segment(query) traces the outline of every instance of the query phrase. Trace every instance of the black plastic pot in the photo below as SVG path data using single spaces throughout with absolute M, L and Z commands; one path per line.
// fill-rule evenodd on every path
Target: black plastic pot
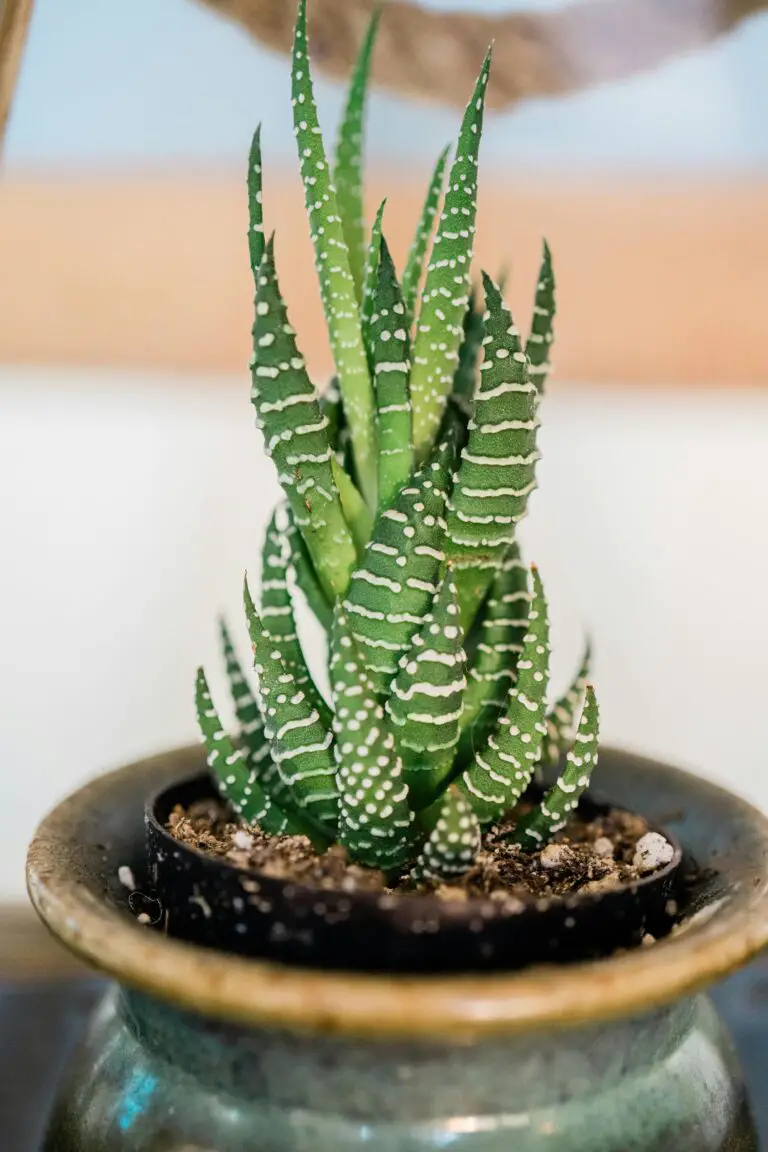
M 676 848 L 672 861 L 662 869 L 623 887 L 565 898 L 547 898 L 521 910 L 519 902 L 478 899 L 465 902 L 445 901 L 429 894 L 405 896 L 313 888 L 239 868 L 180 843 L 165 829 L 169 814 L 178 803 L 184 806 L 216 795 L 212 780 L 205 773 L 171 785 L 147 802 L 145 817 L 151 882 L 160 905 L 156 918 L 171 935 L 203 946 L 315 968 L 400 972 L 452 972 L 482 969 L 513 970 L 537 963 L 565 963 L 601 957 L 638 944 L 647 932 L 657 938 L 667 934 L 674 922 L 671 912 L 679 901 L 682 851 L 668 831 L 663 832 Z M 608 806 L 595 797 L 585 797 L 580 808 L 589 817 Z

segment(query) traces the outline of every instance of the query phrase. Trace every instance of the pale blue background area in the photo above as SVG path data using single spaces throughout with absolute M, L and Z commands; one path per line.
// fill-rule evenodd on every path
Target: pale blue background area
M 6 148 L 10 164 L 105 165 L 199 160 L 235 163 L 241 159 L 256 120 L 268 119 L 267 143 L 274 155 L 292 148 L 286 61 L 257 47 L 242 32 L 188 0 L 38 0 L 18 101 Z M 543 164 L 573 167 L 610 166 L 674 169 L 761 170 L 768 168 L 768 14 L 750 20 L 729 40 L 666 66 L 654 75 L 564 101 L 538 102 L 489 121 L 485 161 L 536 168 Z M 376 97 L 372 109 L 373 153 L 391 160 L 432 154 L 455 133 L 455 113 L 410 106 L 391 98 Z M 318 91 L 325 125 L 332 126 L 342 99 L 337 85 L 321 84 Z M 510 0 L 486 0 L 476 8 L 510 8 Z M 432 0 L 433 6 L 458 7 L 456 0 Z

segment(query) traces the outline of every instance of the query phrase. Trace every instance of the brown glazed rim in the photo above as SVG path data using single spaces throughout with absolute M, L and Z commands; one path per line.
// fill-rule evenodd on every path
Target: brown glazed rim
M 684 788 L 722 803 L 723 818 L 743 822 L 758 834 L 763 849 L 759 869 L 733 885 L 736 894 L 714 909 L 704 921 L 656 945 L 598 961 L 562 966 L 541 966 L 510 974 L 423 976 L 338 973 L 278 965 L 207 950 L 162 936 L 132 921 L 101 895 L 74 829 L 106 807 L 111 793 L 135 786 L 137 803 L 164 777 L 170 781 L 199 760 L 199 749 L 186 748 L 139 762 L 97 778 L 59 804 L 40 824 L 29 851 L 26 880 L 33 905 L 52 933 L 77 956 L 121 983 L 186 1009 L 246 1024 L 365 1036 L 421 1036 L 462 1038 L 576 1025 L 635 1014 L 699 990 L 744 964 L 768 943 L 768 819 L 743 800 L 678 768 L 664 767 Z

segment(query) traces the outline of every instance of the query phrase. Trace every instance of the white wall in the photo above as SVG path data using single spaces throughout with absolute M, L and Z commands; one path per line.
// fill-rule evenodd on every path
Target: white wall
M 208 380 L 3 369 L 0 376 L 0 752 L 4 816 L 0 841 L 0 899 L 23 894 L 23 850 L 37 820 L 58 797 L 103 768 L 195 737 L 192 698 L 193 672 L 200 659 L 217 668 L 214 615 L 224 607 L 238 624 L 242 569 L 256 571 L 260 535 L 277 489 L 252 424 L 246 378 Z M 654 392 L 611 393 L 564 386 L 549 398 L 544 412 L 542 482 L 524 531 L 530 558 L 539 561 L 553 605 L 557 679 L 562 682 L 576 659 L 581 627 L 588 624 L 595 637 L 605 737 L 693 766 L 768 807 L 768 764 L 765 697 L 768 686 L 768 546 L 765 511 L 768 490 L 768 395 L 736 393 L 697 398 Z

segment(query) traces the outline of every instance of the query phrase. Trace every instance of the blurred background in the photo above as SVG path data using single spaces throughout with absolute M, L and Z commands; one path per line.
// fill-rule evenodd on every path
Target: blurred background
M 214 11 L 190 0 L 37 0 L 20 75 L 0 182 L 0 724 L 4 814 L 0 848 L 0 901 L 22 900 L 24 849 L 40 816 L 58 799 L 94 773 L 195 737 L 192 678 L 200 660 L 217 670 L 215 615 L 224 608 L 238 625 L 242 571 L 257 568 L 258 546 L 277 489 L 251 417 L 247 364 L 252 297 L 245 239 L 244 161 L 255 122 L 265 119 L 266 214 L 277 229 L 278 261 L 300 342 L 318 381 L 330 372 L 293 149 L 287 60 Z M 479 257 L 492 274 L 509 265 L 511 307 L 527 326 L 542 235 L 551 241 L 560 288 L 555 370 L 543 411 L 541 483 L 523 532 L 527 552 L 542 568 L 553 608 L 557 687 L 570 676 L 585 629 L 594 637 L 606 740 L 670 759 L 768 805 L 765 723 L 768 682 L 768 357 L 764 278 L 768 269 L 768 14 L 750 6 L 626 0 L 464 1 L 491 21 L 520 8 L 545 20 L 567 14 L 558 59 L 593 62 L 603 48 L 594 31 L 608 20 L 611 51 L 641 43 L 636 24 L 622 25 L 622 13 L 635 12 L 649 44 L 668 37 L 673 48 L 647 70 L 584 89 L 591 67 L 575 68 L 572 90 L 558 97 L 523 99 L 489 117 L 482 155 Z M 377 92 L 370 103 L 370 203 L 389 192 L 388 229 L 396 256 L 404 253 L 434 157 L 456 135 L 458 108 Z M 317 86 L 322 119 L 329 136 L 340 113 L 343 85 L 325 78 Z M 448 52 L 444 70 L 456 78 L 455 104 L 466 97 Z M 428 7 L 448 17 L 460 4 L 431 0 Z M 397 55 L 397 28 L 393 22 L 388 49 Z

